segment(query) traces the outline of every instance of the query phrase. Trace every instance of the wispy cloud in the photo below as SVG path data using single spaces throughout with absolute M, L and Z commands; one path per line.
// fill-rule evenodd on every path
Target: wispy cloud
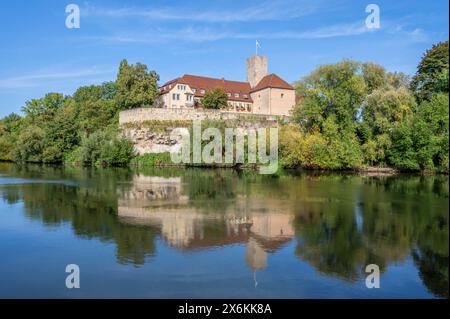
M 160 29 L 151 30 L 144 33 L 122 34 L 107 36 L 90 37 L 91 40 L 113 43 L 121 43 L 125 44 L 134 43 L 138 44 L 167 42 L 172 41 L 201 42 L 215 41 L 229 39 L 320 39 L 336 37 L 354 36 L 369 32 L 373 32 L 373 30 L 366 28 L 363 21 L 350 24 L 342 24 L 305 31 L 297 31 L 259 32 L 244 32 L 222 31 L 212 28 L 200 28 L 188 27 L 176 30 Z
M 403 37 L 411 42 L 422 43 L 420 42 L 425 42 L 429 41 L 429 36 L 423 29 L 419 28 L 415 28 L 411 30 L 407 30 L 403 25 L 397 25 L 397 26 L 393 28 L 388 30 L 388 33 L 393 34 L 399 34 Z
M 162 20 L 206 22 L 212 23 L 217 22 L 247 22 L 277 20 L 286 20 L 301 17 L 315 12 L 319 7 L 319 1 L 310 2 L 299 0 L 281 1 L 266 1 L 256 5 L 243 8 L 237 4 L 232 6 L 232 10 L 223 8 L 206 10 L 203 8 L 189 9 L 177 7 L 163 8 L 140 8 L 136 7 L 110 8 L 87 6 L 81 9 L 83 16 L 90 17 L 129 18 L 143 18 L 151 20 Z
M 94 68 L 85 69 L 72 71 L 41 72 L 37 72 L 8 78 L 0 79 L 0 89 L 25 88 L 36 87 L 41 85 L 46 84 L 50 81 L 56 81 L 74 79 L 84 79 L 113 73 L 115 70 L 104 69 L 102 70 Z

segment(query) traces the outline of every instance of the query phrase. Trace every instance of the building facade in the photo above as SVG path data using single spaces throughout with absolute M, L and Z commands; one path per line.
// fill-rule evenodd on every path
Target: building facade
M 192 108 L 201 107 L 201 98 L 209 91 L 216 88 L 221 88 L 227 93 L 228 97 L 227 106 L 221 110 L 225 112 L 238 112 L 273 115 L 290 115 L 290 111 L 295 104 L 295 89 L 288 83 L 275 74 L 268 74 L 268 66 L 267 57 L 256 55 L 247 59 L 247 81 L 243 82 L 192 75 L 187 74 L 173 80 L 169 81 L 160 87 L 161 101 L 164 108 Z

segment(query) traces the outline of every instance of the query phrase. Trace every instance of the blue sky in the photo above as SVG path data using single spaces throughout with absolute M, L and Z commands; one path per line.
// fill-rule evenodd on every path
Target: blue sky
M 255 39 L 261 43 L 260 53 L 269 58 L 269 72 L 276 73 L 289 82 L 296 81 L 320 64 L 336 62 L 344 58 L 352 58 L 361 61 L 371 61 L 381 64 L 391 71 L 401 71 L 412 75 L 424 51 L 434 43 L 448 39 L 449 16 L 448 0 L 409 1 L 345 0 L 328 1 L 316 0 L 235 1 L 231 0 L 162 1 L 74 0 L 1 1 L 0 8 L 0 104 L 0 117 L 20 110 L 26 100 L 40 97 L 49 92 L 72 94 L 77 87 L 115 79 L 119 61 L 124 58 L 133 63 L 140 62 L 159 73 L 163 82 L 187 73 L 236 80 L 245 80 L 245 58 L 255 53 Z M 367 29 L 364 22 L 368 14 L 364 10 L 369 3 L 379 4 L 381 16 L 381 29 Z M 70 2 L 79 5 L 81 12 L 81 29 L 67 29 L 65 8 Z

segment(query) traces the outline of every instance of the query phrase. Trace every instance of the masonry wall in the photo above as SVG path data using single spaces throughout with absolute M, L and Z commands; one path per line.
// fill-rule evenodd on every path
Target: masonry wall
M 270 88 L 266 88 L 266 89 L 261 90 L 251 93 L 251 96 L 254 103 L 253 104 L 253 113 L 256 114 L 270 114 Z
M 133 142 L 135 151 L 140 155 L 151 153 L 172 153 L 178 151 L 181 146 L 180 141 L 171 139 L 170 132 L 175 128 L 170 121 L 201 120 L 234 120 L 233 124 L 240 128 L 247 129 L 256 129 L 276 125 L 280 119 L 288 121 L 288 117 L 269 115 L 259 115 L 248 113 L 240 113 L 224 112 L 217 110 L 174 109 L 158 108 L 138 108 L 120 112 L 119 117 L 119 122 L 123 129 L 122 134 Z M 146 121 L 167 121 L 167 125 L 163 125 L 163 130 L 156 130 L 150 126 L 148 128 Z
M 290 110 L 294 107 L 295 103 L 295 91 L 293 90 L 282 89 L 276 88 L 272 88 L 270 92 L 270 113 L 275 114 L 281 114 L 286 116 L 290 116 Z
M 259 117 L 263 120 L 272 121 L 276 121 L 281 117 L 274 115 L 257 114 L 245 113 L 225 112 L 217 110 L 207 110 L 185 109 L 150 108 L 137 108 L 120 112 L 119 117 L 119 124 L 136 123 L 154 120 L 161 121 L 193 120 L 204 120 L 208 119 L 213 120 L 232 120 Z M 288 120 L 288 117 L 282 117 Z

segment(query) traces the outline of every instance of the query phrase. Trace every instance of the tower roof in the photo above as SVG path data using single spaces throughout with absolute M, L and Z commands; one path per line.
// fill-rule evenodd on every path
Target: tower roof
M 253 92 L 268 88 L 276 88 L 283 89 L 294 90 L 294 87 L 282 79 L 277 75 L 273 73 L 268 75 L 267 75 L 261 79 L 257 85 L 251 90 Z

